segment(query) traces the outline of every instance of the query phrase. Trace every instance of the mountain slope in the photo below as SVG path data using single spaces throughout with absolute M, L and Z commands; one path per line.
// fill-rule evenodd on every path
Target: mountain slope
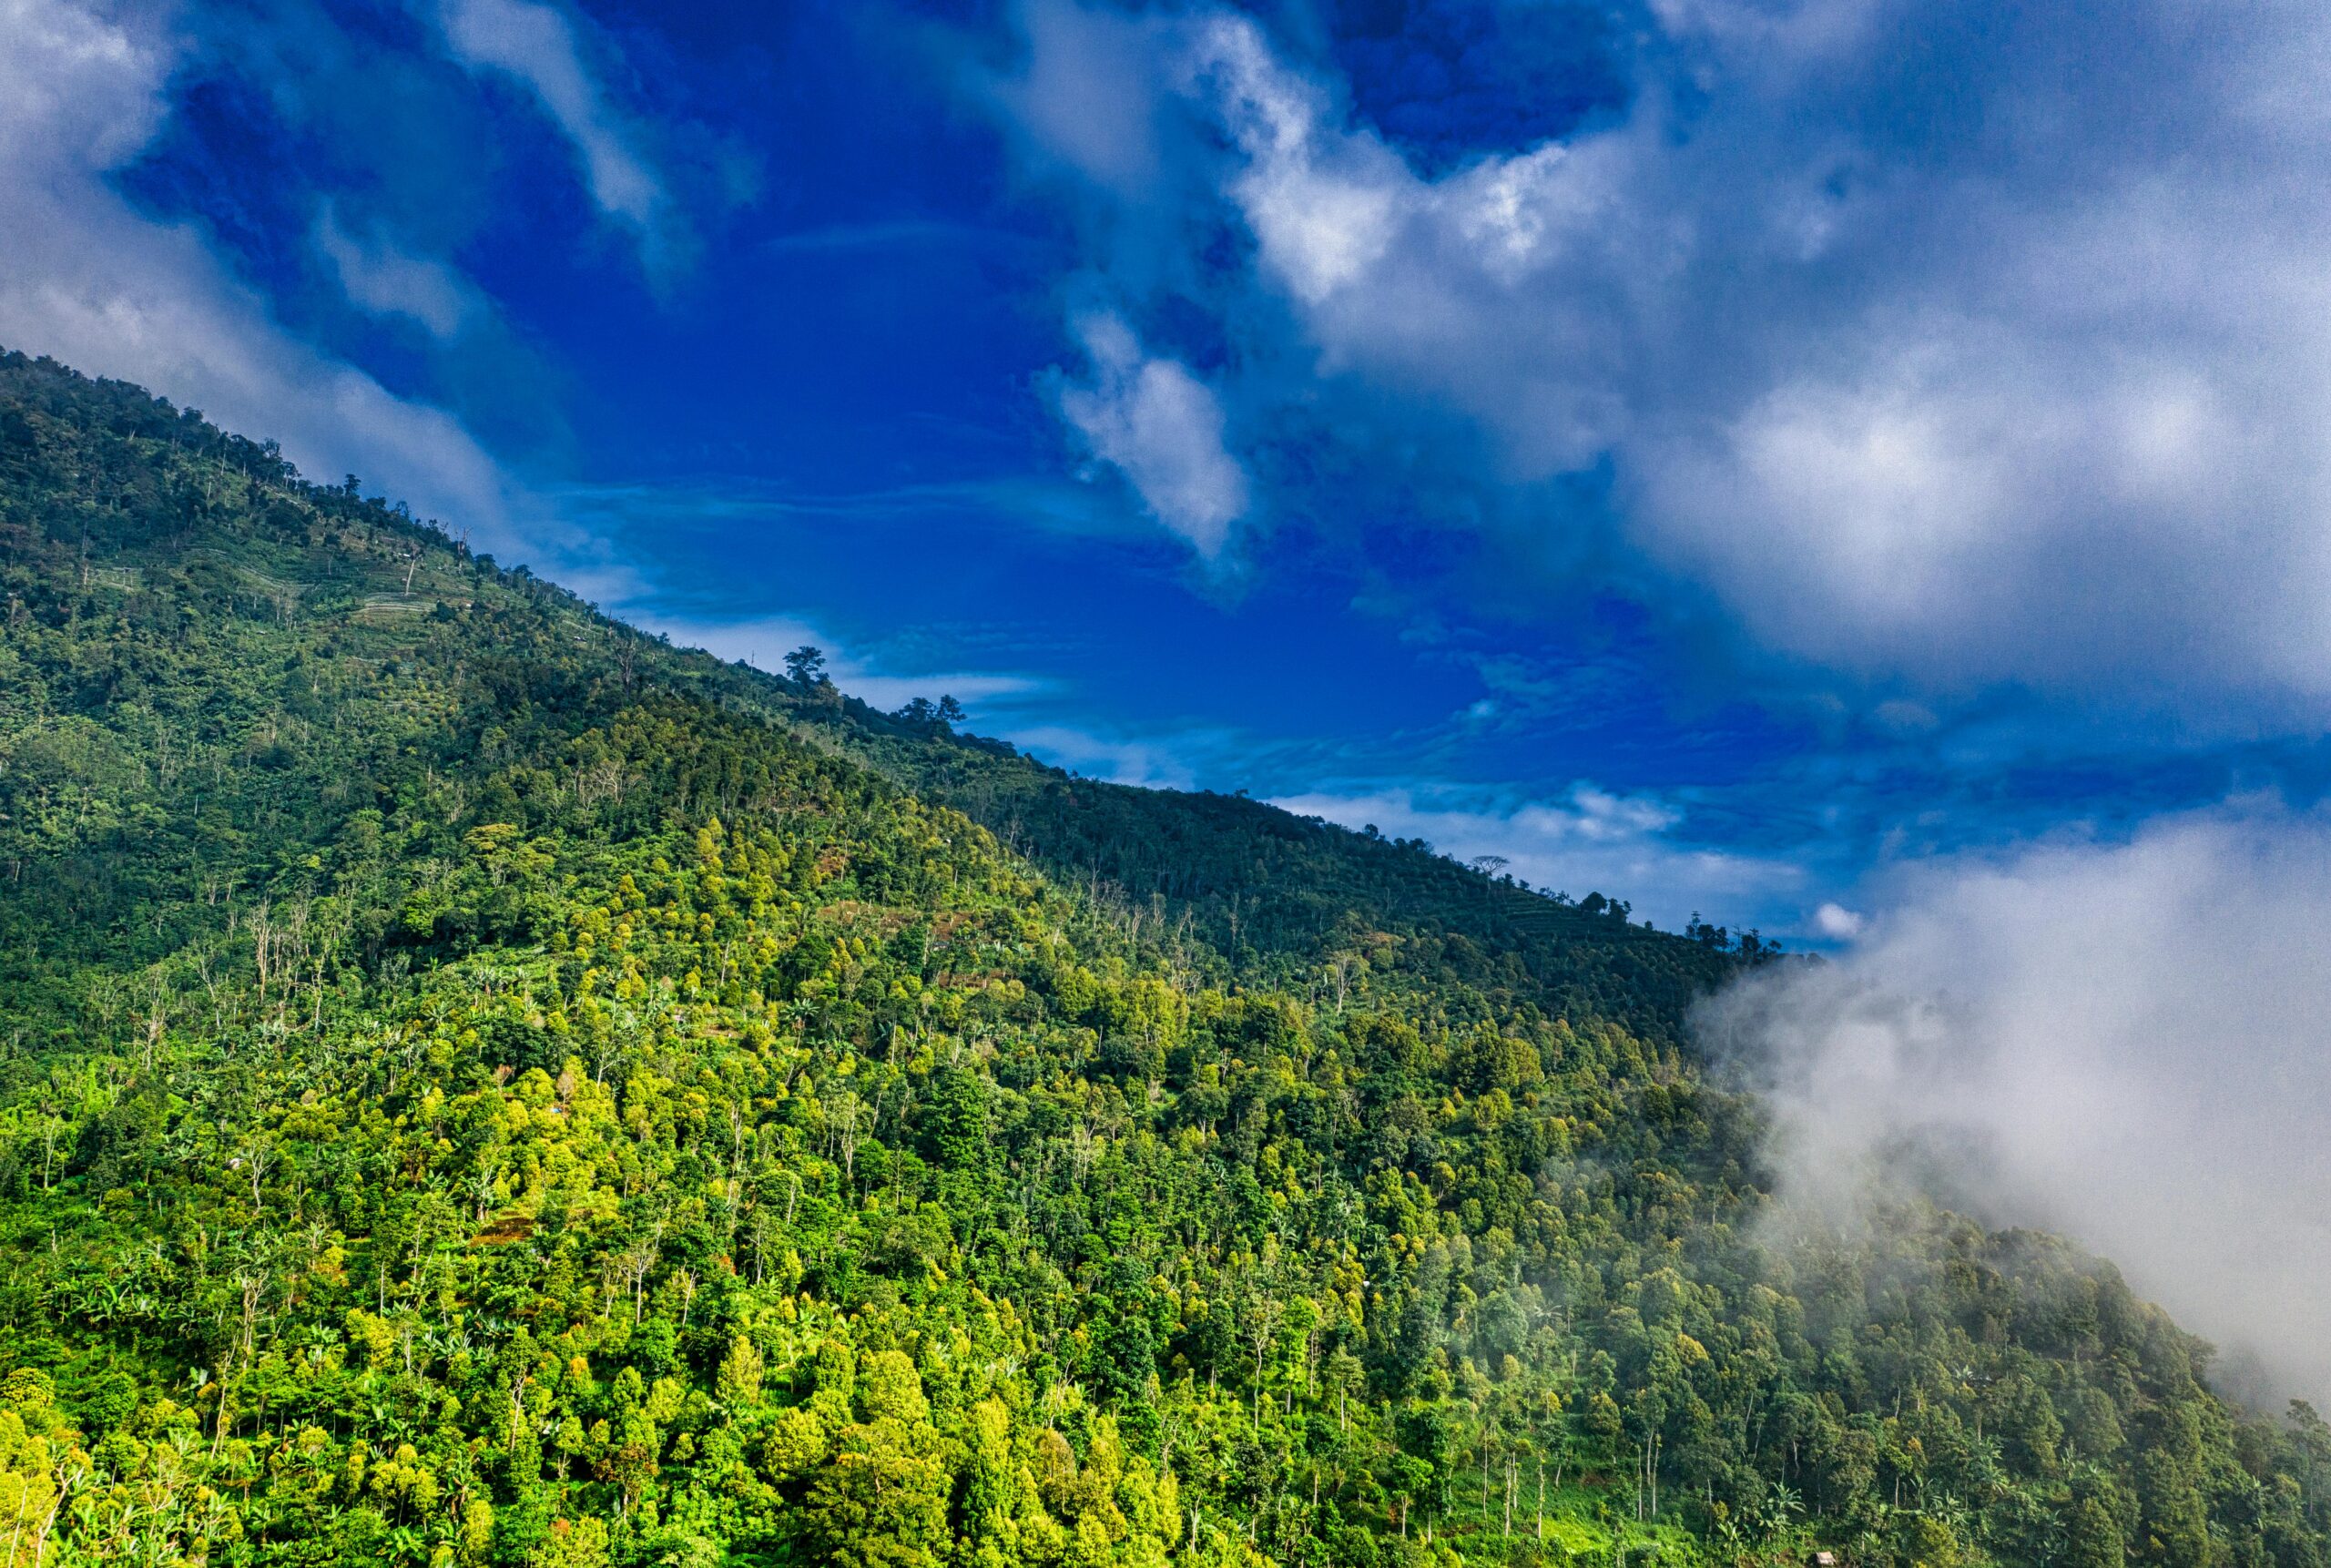
M 1758 1562 L 1821 1546 L 1884 1563 L 2321 1563 L 2331 1437 L 2311 1415 L 2255 1420 L 2205 1389 L 2206 1349 L 2070 1248 L 1919 1210 L 1867 1237 L 1766 1242 L 1754 1107 L 1705 1079 L 1680 1034 L 1683 1008 L 1745 960 L 1242 800 L 1122 791 L 646 638 L 351 492 L 301 484 L 273 454 L 127 389 L 11 355 L 0 369 L 0 1522 L 17 1561 L 819 1563 Z

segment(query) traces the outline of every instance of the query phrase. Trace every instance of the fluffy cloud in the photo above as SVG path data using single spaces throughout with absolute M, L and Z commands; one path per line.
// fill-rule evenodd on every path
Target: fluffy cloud
M 1129 320 L 1195 295 L 1242 337 L 1237 366 L 1217 388 L 1243 427 L 1342 396 L 1379 411 L 1349 429 L 1451 414 L 1493 440 L 1502 471 L 1435 474 L 1441 485 L 1530 490 L 1557 473 L 1609 472 L 1625 536 L 1645 562 L 1708 584 L 1758 641 L 1834 667 L 1948 691 L 2000 682 L 2203 707 L 2236 692 L 2314 721 L 2331 697 L 2331 18 L 2302 4 L 1939 6 L 1906 0 L 1667 0 L 1634 62 L 1632 107 L 1611 125 L 1533 147 L 1494 148 L 1431 174 L 1353 116 L 1335 78 L 1241 15 L 1113 18 L 1055 5 L 1030 9 L 1028 92 L 1060 58 L 1154 59 L 1116 72 L 1108 146 L 1142 145 L 1161 173 L 1135 190 L 1033 109 L 1016 123 L 1023 137 L 1089 174 L 1090 264 L 1115 282 Z M 1180 247 L 1165 261 L 1113 236 Z
M 1091 361 L 1091 379 L 1059 390 L 1059 409 L 1100 459 L 1121 472 L 1154 515 L 1207 557 L 1216 556 L 1249 503 L 1247 474 L 1225 449 L 1225 415 L 1213 392 L 1179 362 L 1146 356 L 1123 320 L 1101 313 L 1080 320 L 1078 330 Z
M 530 506 L 459 424 L 440 411 L 394 396 L 361 372 L 321 356 L 284 331 L 261 300 L 223 270 L 193 229 L 150 222 L 129 209 L 107 180 L 157 135 L 168 113 L 164 90 L 182 45 L 162 24 L 139 12 L 108 17 L 62 0 L 0 0 L 0 344 L 56 357 L 85 372 L 131 380 L 204 411 L 228 428 L 273 435 L 305 471 L 329 477 L 351 467 L 408 499 L 417 511 L 473 526 L 489 547 L 508 548 Z
M 1834 901 L 1824 901 L 1814 912 L 1814 928 L 1820 935 L 1831 941 L 1848 941 L 1859 935 L 1865 928 L 1866 919 L 1862 914 Z
M 2120 846 L 2058 845 L 1993 859 L 1943 861 L 1907 871 L 1855 948 L 1822 966 L 1764 972 L 1706 1011 L 1703 1036 L 1751 1072 L 1776 1113 L 1784 1197 L 1844 1217 L 1870 1195 L 1915 1180 L 1996 1223 L 2048 1227 L 2095 1246 L 2183 1321 L 2259 1369 L 2261 1396 L 2331 1395 L 2331 973 L 2321 962 L 2320 933 L 2331 921 L 2331 820 L 2259 808 L 2163 821 Z

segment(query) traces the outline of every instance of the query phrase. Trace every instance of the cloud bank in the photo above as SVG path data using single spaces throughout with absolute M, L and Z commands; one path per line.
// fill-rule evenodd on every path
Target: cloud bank
M 2114 1259 L 2135 1287 L 2257 1372 L 2248 1390 L 2266 1397 L 2331 1398 L 2331 972 L 2322 946 L 2331 925 L 2331 816 L 2237 808 L 2157 822 L 2125 845 L 2039 847 L 2005 859 L 1934 863 L 1909 874 L 1853 948 L 1827 965 L 1765 972 L 1708 1006 L 1699 1023 L 1704 1039 L 1751 1075 L 1773 1106 L 1782 1198 L 1839 1217 L 1895 1184 L 1919 1185 L 1995 1224 L 2037 1226 L 2071 1236 Z
M 1144 340 L 1198 309 L 1239 348 L 1217 385 L 1232 458 L 1252 464 L 1298 420 L 1316 444 L 1351 449 L 1297 465 L 1257 510 L 1300 511 L 1299 489 L 1323 464 L 1379 462 L 1383 433 L 1461 425 L 1495 453 L 1486 478 L 1470 450 L 1423 484 L 1533 494 L 1555 475 L 1601 474 L 1622 535 L 1642 563 L 1708 587 L 1755 643 L 1860 677 L 1957 691 L 2002 682 L 2200 711 L 2229 691 L 2314 725 L 2331 696 L 2331 15 L 2282 0 L 2206 7 L 2154 0 L 2108 8 L 1873 0 L 1653 0 L 1623 112 L 1562 138 L 1425 162 L 1365 119 L 1314 47 L 1228 12 L 1124 16 L 1052 2 L 1024 10 L 1025 66 L 990 96 L 1035 168 L 1077 181 L 1087 264 Z M 1593 524 L 1546 490 L 1535 510 L 1547 536 Z
M 328 480 L 347 466 L 390 486 L 422 514 L 475 527 L 482 546 L 504 549 L 516 541 L 530 504 L 458 423 L 439 410 L 393 395 L 364 372 L 325 357 L 283 331 L 259 297 L 228 273 L 192 228 L 151 222 L 132 210 L 108 181 L 156 136 L 168 113 L 165 88 L 182 46 L 158 21 L 132 12 L 115 21 L 58 0 L 0 0 L 0 233 L 7 237 L 0 280 L 0 345 L 54 356 L 86 372 L 130 380 L 202 410 L 222 427 L 273 436 L 305 472 Z

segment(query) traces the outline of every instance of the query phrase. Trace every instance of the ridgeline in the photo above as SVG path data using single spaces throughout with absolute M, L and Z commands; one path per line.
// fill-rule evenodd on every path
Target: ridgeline
M 356 491 L 302 482 L 277 453 L 124 385 L 0 355 L 0 1559 L 13 1563 L 833 1564 L 861 1568 L 1784 1563 L 2320 1568 L 2331 1545 L 2331 1432 L 2307 1410 L 2258 1418 L 2209 1391 L 2206 1349 L 2069 1246 L 1913 1208 L 1868 1237 L 1769 1237 L 1756 1105 L 1705 1074 L 1685 1028 L 1691 1003 L 1772 952 L 1715 931 L 1652 932 L 1600 892 L 1575 901 L 1239 798 L 1132 789 L 1074 778 L 954 728 L 928 704 L 880 714 L 814 675 L 786 680 L 668 647 Z

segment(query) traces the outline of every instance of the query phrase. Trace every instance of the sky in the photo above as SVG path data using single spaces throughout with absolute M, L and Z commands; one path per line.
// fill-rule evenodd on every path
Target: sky
M 885 706 L 952 692 L 977 728 L 1094 777 L 1233 791 L 1511 864 L 1535 884 L 1617 896 L 1671 928 L 1694 913 L 1802 946 L 1846 946 L 1930 869 L 2132 846 L 2214 812 L 2312 846 L 2331 759 L 2331 15 L 2316 4 L 2133 0 L 2111 7 L 1985 0 L 1289 0 L 1286 5 L 834 4 L 0 0 L 0 343 L 141 384 L 427 516 L 672 638 L 771 667 L 802 641 L 825 647 L 843 687 Z

